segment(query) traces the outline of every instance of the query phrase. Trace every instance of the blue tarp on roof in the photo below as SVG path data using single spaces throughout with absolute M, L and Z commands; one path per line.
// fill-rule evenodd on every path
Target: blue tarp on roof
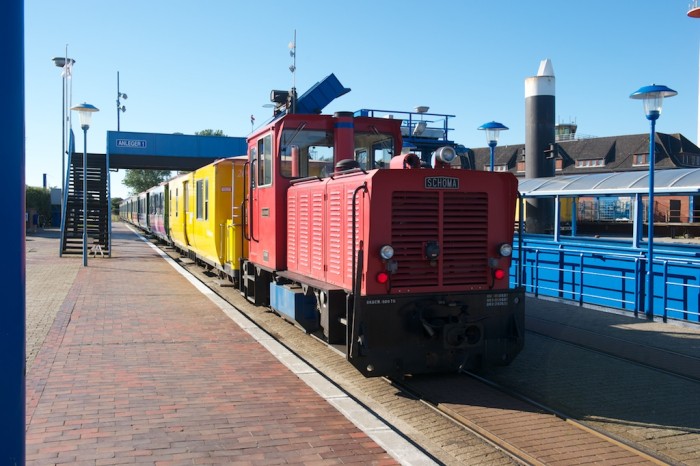
M 298 99 L 296 105 L 296 113 L 305 114 L 318 114 L 333 100 L 349 92 L 352 89 L 343 87 L 334 74 L 331 74 L 315 84 L 302 95 Z

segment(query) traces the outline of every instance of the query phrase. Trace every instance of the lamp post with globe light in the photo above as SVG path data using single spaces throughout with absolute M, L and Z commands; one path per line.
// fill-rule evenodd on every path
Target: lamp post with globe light
M 62 186 L 62 196 L 65 191 L 65 178 L 66 172 L 65 168 L 66 146 L 66 107 L 66 95 L 67 79 L 70 79 L 72 72 L 72 66 L 75 62 L 74 59 L 66 57 L 54 57 L 52 60 L 57 67 L 62 68 L 62 128 L 62 170 L 61 174 Z
M 653 304 L 654 290 L 653 253 L 654 227 L 654 176 L 655 154 L 655 129 L 656 121 L 661 114 L 663 99 L 677 95 L 677 92 L 663 85 L 654 85 L 644 86 L 631 94 L 629 98 L 643 101 L 646 118 L 650 121 L 649 163 L 649 169 L 648 180 L 649 184 L 648 197 L 648 217 L 647 221 L 648 225 L 647 282 L 647 300 L 646 315 L 648 320 L 653 320 L 654 316 Z
M 70 109 L 79 112 L 80 125 L 84 133 L 83 156 L 83 183 L 82 187 L 83 195 L 83 266 L 87 266 L 87 243 L 88 239 L 87 228 L 87 151 L 87 134 L 91 121 L 92 113 L 99 111 L 99 109 L 92 105 L 87 103 L 83 103 Z
M 491 121 L 480 126 L 477 130 L 484 130 L 486 133 L 487 142 L 490 149 L 490 171 L 493 172 L 494 168 L 495 148 L 497 145 L 499 137 L 499 133 L 504 130 L 508 130 L 509 128 L 502 124 L 494 121 Z

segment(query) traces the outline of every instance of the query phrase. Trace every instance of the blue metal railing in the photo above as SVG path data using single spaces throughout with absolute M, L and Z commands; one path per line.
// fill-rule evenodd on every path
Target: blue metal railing
M 682 320 L 700 322 L 700 284 L 697 279 L 691 284 L 693 273 L 700 269 L 700 260 L 689 259 L 685 260 L 680 260 L 676 258 L 668 258 L 660 257 L 655 260 L 655 264 L 660 261 L 663 265 L 662 274 L 664 287 L 662 291 L 663 313 L 663 320 L 665 321 L 669 318 L 669 314 L 674 315 L 678 315 Z M 683 274 L 677 273 L 683 270 Z M 683 299 L 678 299 L 679 295 Z
M 402 132 L 404 132 L 404 138 L 409 139 L 424 136 L 430 134 L 429 137 L 444 141 L 449 141 L 448 132 L 454 129 L 449 126 L 449 119 L 455 117 L 455 115 L 433 113 L 421 112 L 413 112 L 373 109 L 362 109 L 355 112 L 355 116 L 364 116 L 386 118 L 390 116 L 393 118 L 402 119 Z
M 533 241 L 516 242 L 511 271 L 511 281 L 514 286 L 519 281 L 528 293 L 532 293 L 535 297 L 546 296 L 574 302 L 581 306 L 593 305 L 630 312 L 637 316 L 645 313 L 646 279 L 648 261 L 644 251 L 627 246 L 623 243 L 602 243 L 598 240 L 557 243 L 538 238 Z M 654 267 L 653 314 L 665 320 L 671 319 L 700 324 L 700 247 L 664 247 L 663 252 L 655 256 Z

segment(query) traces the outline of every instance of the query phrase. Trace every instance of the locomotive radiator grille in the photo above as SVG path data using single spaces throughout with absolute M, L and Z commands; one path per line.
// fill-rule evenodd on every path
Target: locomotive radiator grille
M 298 252 L 297 259 L 299 269 L 308 271 L 310 268 L 310 253 L 309 249 L 310 237 L 310 222 L 309 220 L 310 204 L 309 194 L 305 192 L 301 192 L 297 204 L 297 216 L 299 228 L 298 229 Z
M 393 288 L 448 286 L 481 286 L 487 284 L 488 270 L 488 197 L 486 193 L 439 192 L 428 193 L 394 192 L 392 199 L 392 242 L 399 267 L 391 279 Z M 425 245 L 431 241 L 437 241 L 440 246 L 440 256 L 436 264 L 432 265 L 425 255 Z
M 298 233 L 297 226 L 298 219 L 297 218 L 297 209 L 296 197 L 290 196 L 288 199 L 287 231 L 288 251 L 288 264 L 294 264 L 295 267 L 298 261 L 297 252 L 297 237 Z
M 488 260 L 488 197 L 486 193 L 454 193 L 446 192 L 443 198 L 443 238 L 441 242 L 443 265 L 443 285 L 486 285 L 489 271 Z
M 324 251 L 323 249 L 325 232 L 324 229 L 324 197 L 322 192 L 314 192 L 311 197 L 310 212 L 309 212 L 311 219 L 310 244 L 311 264 L 310 262 L 311 271 L 311 275 L 318 278 L 322 277 L 324 272 Z
M 328 234 L 328 271 L 329 275 L 342 278 L 342 242 L 343 238 L 342 223 L 342 191 L 336 190 L 329 192 L 328 201 L 329 211 Z

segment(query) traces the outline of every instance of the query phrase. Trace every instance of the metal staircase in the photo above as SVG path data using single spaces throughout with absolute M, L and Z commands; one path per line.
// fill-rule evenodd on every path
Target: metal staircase
M 83 193 L 87 193 L 87 250 L 98 250 L 109 257 L 109 219 L 110 211 L 108 187 L 108 170 L 105 154 L 87 154 L 87 171 L 86 182 L 83 178 L 83 154 L 70 150 L 66 176 L 65 191 L 63 201 L 61 239 L 61 255 L 81 255 L 83 251 L 83 232 L 84 224 Z

